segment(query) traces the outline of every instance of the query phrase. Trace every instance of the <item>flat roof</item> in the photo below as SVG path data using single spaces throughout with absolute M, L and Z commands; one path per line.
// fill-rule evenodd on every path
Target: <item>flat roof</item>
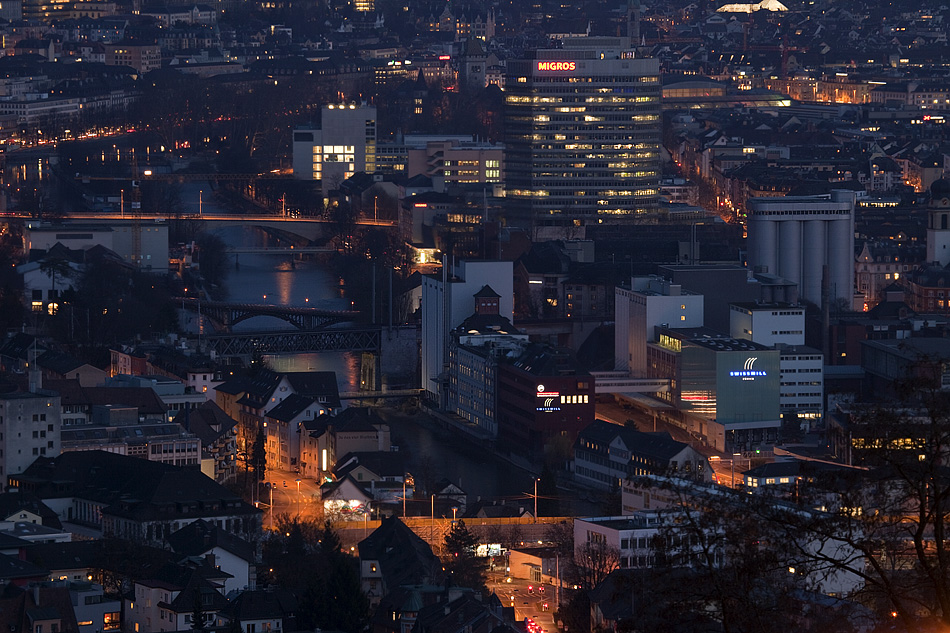
M 772 349 L 772 348 L 756 343 L 752 341 L 727 338 L 713 339 L 700 338 L 696 339 L 689 339 L 689 342 L 704 347 L 717 351 L 767 351 Z
M 746 302 L 737 302 L 729 304 L 732 307 L 737 307 L 753 311 L 761 310 L 762 311 L 780 309 L 793 309 L 802 311 L 803 313 L 805 310 L 804 306 L 798 304 L 784 303 L 780 302 L 768 303 Z

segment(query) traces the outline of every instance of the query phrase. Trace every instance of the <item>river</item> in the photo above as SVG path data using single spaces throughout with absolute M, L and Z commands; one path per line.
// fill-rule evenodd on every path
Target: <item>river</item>
M 331 310 L 349 309 L 350 304 L 339 288 L 339 281 L 319 263 L 311 261 L 298 261 L 292 265 L 290 256 L 280 255 L 240 254 L 231 256 L 232 266 L 224 283 L 228 301 L 236 303 L 259 303 L 293 307 L 313 307 Z M 274 371 L 335 371 L 340 391 L 355 391 L 359 378 L 359 356 L 354 353 L 323 353 L 269 355 L 263 358 Z M 260 230 L 236 226 L 216 229 L 213 233 L 230 246 L 260 247 L 271 245 L 271 238 Z M 182 198 L 188 211 L 189 200 L 197 208 L 200 190 L 203 211 L 209 213 L 226 212 L 208 192 L 210 188 L 199 183 L 182 184 Z M 239 323 L 232 328 L 237 332 L 262 330 L 293 329 L 292 325 L 275 317 L 258 316 Z
M 407 456 L 407 464 L 414 476 L 430 478 L 430 485 L 446 478 L 468 492 L 470 504 L 479 498 L 503 496 L 533 511 L 530 495 L 533 481 L 528 473 L 495 456 L 479 444 L 461 439 L 423 415 L 401 415 L 392 411 L 387 417 L 392 426 L 393 441 Z M 343 294 L 334 275 L 317 262 L 299 261 L 291 267 L 289 256 L 243 254 L 239 256 L 239 266 L 232 266 L 224 283 L 228 301 L 242 303 L 266 303 L 283 306 L 316 307 L 335 310 L 350 308 L 350 302 Z M 335 371 L 340 391 L 356 391 L 359 378 L 359 355 L 352 353 L 310 353 L 266 356 L 265 361 L 275 371 Z M 188 182 L 182 185 L 181 196 L 185 213 L 198 213 L 200 204 L 204 212 L 225 212 L 212 193 L 209 183 Z M 21 182 L 45 179 L 47 164 L 46 160 L 32 158 L 29 163 L 7 163 L 3 183 L 16 187 Z M 214 231 L 228 246 L 267 246 L 269 238 L 264 232 L 249 227 L 227 227 Z M 235 326 L 236 331 L 288 329 L 294 326 L 273 317 L 254 317 Z M 194 314 L 182 312 L 182 325 L 187 332 L 212 332 L 209 324 L 200 325 Z M 118 162 L 118 153 L 101 152 L 90 156 L 87 162 Z

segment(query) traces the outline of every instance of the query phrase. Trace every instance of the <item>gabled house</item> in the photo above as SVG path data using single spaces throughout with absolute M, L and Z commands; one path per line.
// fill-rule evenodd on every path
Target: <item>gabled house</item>
M 257 557 L 254 545 L 200 518 L 168 536 L 167 541 L 173 552 L 181 557 L 192 558 L 204 558 L 213 566 L 229 575 L 223 587 L 223 592 L 227 594 L 235 590 L 252 590 L 256 588 Z
M 44 380 L 52 379 L 59 380 L 75 379 L 84 387 L 96 387 L 103 384 L 108 377 L 107 373 L 101 369 L 61 352 L 48 351 L 37 357 L 37 362 L 42 371 Z
M 265 442 L 267 469 L 289 471 L 300 470 L 302 436 L 305 432 L 305 422 L 312 420 L 326 410 L 326 405 L 319 403 L 313 398 L 296 394 L 291 394 L 265 415 L 264 424 L 266 431 Z
M 216 386 L 216 403 L 230 416 L 238 421 L 237 443 L 239 451 L 249 450 L 259 433 L 264 431 L 264 417 L 274 408 L 292 394 L 312 398 L 326 415 L 341 408 L 335 372 L 300 372 L 278 373 L 264 369 L 251 376 L 236 376 Z
M 355 452 L 344 455 L 338 462 L 334 472 L 337 478 L 341 479 L 348 475 L 354 478 L 358 483 L 365 484 L 371 482 L 385 482 L 400 483 L 407 482 L 406 459 L 405 454 L 396 452 Z
M 328 518 L 333 517 L 338 520 L 360 520 L 370 513 L 372 508 L 373 496 L 372 492 L 348 475 L 337 481 L 323 484 L 321 488 L 321 496 L 323 501 L 325 514 Z
M 458 508 L 458 515 L 464 515 L 467 508 L 467 494 L 460 486 L 453 483 L 447 479 L 443 479 L 435 484 L 434 488 L 435 502 L 440 504 Z
M 227 607 L 228 601 L 221 592 L 228 575 L 215 569 L 204 560 L 200 563 L 181 566 L 172 564 L 163 569 L 153 578 L 137 580 L 133 584 L 134 598 L 126 603 L 123 620 L 131 630 L 158 632 L 191 630 L 197 627 L 193 620 L 196 612 L 200 610 L 204 629 L 213 626 L 220 612 Z
M 441 561 L 432 551 L 429 545 L 396 517 L 382 519 L 381 525 L 359 544 L 361 588 L 368 598 L 372 607 L 376 607 L 384 596 L 402 586 L 424 584 L 441 585 L 446 576 Z
M 36 496 L 28 493 L 17 491 L 11 491 L 0 494 L 0 522 L 26 522 L 43 525 L 57 529 L 63 527 L 56 513 Z
M 618 425 L 601 420 L 596 420 L 581 431 L 574 445 L 573 467 L 575 480 L 589 486 L 606 489 L 620 486 L 620 482 L 634 476 L 649 474 L 675 474 L 679 477 L 708 482 L 712 480 L 712 471 L 706 457 L 687 444 L 673 440 L 669 433 L 645 433 L 629 427 Z
M 65 633 L 79 630 L 68 589 L 64 587 L 42 587 L 30 588 L 19 586 L 7 585 L 0 593 L 0 624 L 4 631 L 30 633 L 39 633 L 57 631 Z
M 162 547 L 169 535 L 192 521 L 204 519 L 222 526 L 225 530 L 248 540 L 255 540 L 261 531 L 262 512 L 246 503 L 236 494 L 210 479 L 197 470 L 100 451 L 65 452 L 54 458 L 38 458 L 24 473 L 9 476 L 9 485 L 36 495 L 56 511 L 61 520 L 74 522 L 110 536 Z
M 311 422 L 304 423 L 306 437 L 301 437 L 301 464 L 302 474 L 307 477 L 322 478 L 335 467 L 339 456 L 354 452 L 390 451 L 392 446 L 389 425 L 372 409 L 364 407 L 349 407 L 335 415 L 323 414 Z
M 237 625 L 241 631 L 282 633 L 296 630 L 296 616 L 298 605 L 296 598 L 289 590 L 277 588 L 265 590 L 244 591 L 232 599 L 219 617 L 218 627 L 228 623 L 232 626 Z
M 198 438 L 201 446 L 201 469 L 204 474 L 220 483 L 225 483 L 236 475 L 237 450 L 236 445 L 236 430 L 237 422 L 229 416 L 214 402 L 209 401 L 197 407 L 180 411 L 173 421 Z

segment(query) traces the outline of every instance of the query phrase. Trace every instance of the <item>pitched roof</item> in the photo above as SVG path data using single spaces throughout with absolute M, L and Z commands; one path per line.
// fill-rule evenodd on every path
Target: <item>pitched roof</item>
M 0 580 L 5 581 L 9 581 L 13 579 L 31 578 L 44 579 L 50 571 L 29 562 L 10 555 L 0 554 Z
M 423 583 L 440 584 L 445 576 L 441 561 L 432 551 L 429 545 L 396 517 L 384 518 L 380 526 L 358 545 L 360 560 L 374 560 L 379 562 L 381 572 L 387 588 L 391 590 L 402 585 Z
M 231 618 L 239 621 L 294 617 L 298 608 L 296 597 L 288 589 L 274 588 L 273 589 L 263 590 L 244 591 L 231 600 L 230 604 L 224 609 L 224 613 Z M 283 630 L 294 630 L 285 620 Z
M 335 409 L 340 407 L 339 392 L 336 373 L 332 371 L 321 371 L 319 372 L 288 372 L 284 374 L 294 390 L 296 394 L 310 397 Z
M 175 553 L 186 556 L 203 556 L 216 547 L 227 551 L 250 563 L 255 562 L 256 558 L 254 546 L 246 541 L 202 519 L 197 519 L 167 537 L 167 542 Z
M 60 630 L 66 633 L 79 631 L 68 587 L 36 587 L 35 591 L 31 589 L 7 585 L 0 597 L 0 628 L 6 631 L 32 631 L 36 629 L 35 623 L 40 620 L 60 620 Z
M 371 432 L 375 431 L 377 425 L 387 425 L 375 410 L 367 407 L 349 407 L 334 415 L 324 414 L 315 419 L 319 426 L 325 425 L 339 431 L 354 432 L 359 431 Z
M 31 349 L 36 345 L 38 351 L 46 349 L 39 345 L 36 337 L 25 333 L 17 333 L 5 340 L 0 347 L 0 356 L 4 356 L 17 359 L 26 360 Z
M 269 411 L 266 415 L 266 417 L 285 422 L 289 422 L 295 419 L 309 407 L 315 403 L 314 398 L 295 394 L 291 394 Z
M 372 452 L 354 452 L 348 453 L 338 460 L 333 473 L 340 479 L 361 465 L 380 477 L 403 477 L 406 472 L 407 459 L 404 453 L 385 451 L 376 451 Z
M 182 410 L 175 416 L 174 421 L 188 431 L 198 437 L 203 447 L 213 444 L 220 437 L 231 431 L 238 423 L 213 402 L 208 401 L 196 407 Z
M 477 292 L 474 295 L 475 298 L 500 298 L 501 296 L 491 288 L 491 286 L 486 284 Z
M 69 372 L 88 364 L 64 353 L 50 350 L 45 352 L 37 358 L 37 362 L 42 368 L 53 372 L 60 375 L 65 375 Z
M 669 460 L 690 445 L 674 440 L 669 433 L 664 432 L 654 433 L 641 432 L 635 429 L 596 419 L 593 423 L 584 428 L 578 436 L 578 443 L 584 439 L 597 440 L 607 445 L 619 436 L 631 453 L 657 461 L 664 462 Z
M 40 516 L 44 526 L 61 529 L 62 525 L 56 512 L 49 507 L 33 494 L 20 491 L 12 491 L 0 494 L 0 518 L 9 517 L 20 511 L 26 511 Z
M 34 543 L 23 549 L 26 560 L 38 566 L 51 570 L 78 570 L 96 567 L 122 575 L 130 573 L 141 574 L 150 574 L 152 569 L 157 569 L 169 562 L 171 555 L 168 551 L 153 547 L 110 539 L 87 541 L 75 541 L 59 543 Z
M 520 334 L 516 327 L 512 324 L 508 318 L 495 314 L 473 314 L 468 317 L 456 328 L 456 332 L 460 334 L 472 334 L 476 333 L 489 335 L 494 334 L 498 335 L 505 334 Z
M 64 453 L 54 458 L 38 458 L 24 473 L 15 476 L 20 488 L 34 493 L 41 498 L 59 498 L 65 495 L 76 496 L 104 504 L 103 513 L 141 520 L 154 516 L 168 516 L 167 508 L 173 508 L 176 518 L 200 517 L 225 511 L 231 514 L 260 514 L 259 510 L 244 502 L 240 497 L 195 469 L 186 469 L 168 464 L 100 451 L 77 451 Z

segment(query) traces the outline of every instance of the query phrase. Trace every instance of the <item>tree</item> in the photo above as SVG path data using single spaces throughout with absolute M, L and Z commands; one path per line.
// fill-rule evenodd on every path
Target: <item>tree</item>
M 608 574 L 619 567 L 620 553 L 618 549 L 604 542 L 596 541 L 589 541 L 580 546 L 575 550 L 574 561 L 574 567 L 576 571 L 578 583 L 582 588 L 590 590 L 602 582 Z
M 784 442 L 792 443 L 801 441 L 802 435 L 801 422 L 797 413 L 791 412 L 783 415 L 780 430 L 781 439 Z
M 546 464 L 545 464 L 539 477 L 537 490 L 538 496 L 538 512 L 539 516 L 559 516 L 559 507 L 557 481 L 554 471 Z
M 66 258 L 59 256 L 49 256 L 40 261 L 39 269 L 46 274 L 50 279 L 52 288 L 51 293 L 51 298 L 55 298 L 56 294 L 56 284 L 57 278 L 65 279 L 71 277 L 74 272 L 69 262 Z
M 229 262 L 226 245 L 221 238 L 209 233 L 201 233 L 196 239 L 197 252 L 201 276 L 208 285 L 208 291 L 215 299 L 229 272 Z
M 192 626 L 191 631 L 202 632 L 206 631 L 206 627 L 204 614 L 204 610 L 202 602 L 201 592 L 199 588 L 195 586 L 193 594 Z
M 783 511 L 781 505 L 761 503 L 753 509 L 773 528 L 776 539 L 783 539 L 795 550 L 800 566 L 831 578 L 853 578 L 862 585 L 860 596 L 884 618 L 897 617 L 909 631 L 932 625 L 950 626 L 950 423 L 950 394 L 942 388 L 947 359 L 921 355 L 902 366 L 906 377 L 894 383 L 893 394 L 877 394 L 890 402 L 852 406 L 847 420 L 849 445 L 854 463 L 860 463 L 869 470 L 850 470 L 831 477 L 811 476 L 795 488 L 795 500 L 801 508 L 823 507 L 824 512 Z
M 266 448 L 265 443 L 266 439 L 263 426 L 259 426 L 252 448 L 251 461 L 255 476 L 255 486 L 259 482 L 264 480 L 266 471 Z
M 481 591 L 485 590 L 487 567 L 485 560 L 477 557 L 476 552 L 478 540 L 474 533 L 469 530 L 465 524 L 464 520 L 457 520 L 444 538 L 446 557 L 444 562 L 446 570 L 456 585 Z
M 341 540 L 338 534 L 333 528 L 331 521 L 326 520 L 320 535 L 320 540 L 321 548 L 326 556 L 330 558 L 341 555 L 343 549 Z

